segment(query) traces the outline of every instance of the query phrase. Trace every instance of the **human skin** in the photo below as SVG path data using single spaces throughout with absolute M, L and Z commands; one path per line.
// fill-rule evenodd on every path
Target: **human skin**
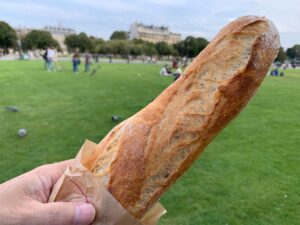
M 59 178 L 71 162 L 71 160 L 42 166 L 6 182 L 0 185 L 0 217 L 1 225 L 83 225 L 91 224 L 95 216 L 95 210 L 92 205 L 85 203 L 58 202 L 48 203 L 49 196 L 54 185 Z

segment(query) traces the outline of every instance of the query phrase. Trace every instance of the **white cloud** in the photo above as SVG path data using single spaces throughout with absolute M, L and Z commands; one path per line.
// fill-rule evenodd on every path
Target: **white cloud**
M 6 1 L 6 2 L 1 3 L 1 11 L 4 12 L 9 12 L 10 14 L 13 12 L 19 15 L 23 15 L 26 21 L 26 17 L 32 19 L 33 17 L 40 18 L 41 20 L 45 18 L 54 19 L 54 18 L 67 20 L 68 19 L 74 19 L 74 12 L 71 12 L 65 9 L 63 9 L 59 7 L 54 7 L 43 4 L 38 3 L 32 4 L 28 4 L 28 2 L 21 2 L 17 3 L 11 2 Z M 76 16 L 81 19 L 88 19 L 89 15 L 83 12 L 76 12 Z
M 13 24 L 11 25 L 34 26 L 41 26 L 55 24 L 59 21 L 66 25 L 74 28 L 78 31 L 84 31 L 90 34 L 97 35 L 108 38 L 112 32 L 117 29 L 128 29 L 131 22 L 142 22 L 148 24 L 161 25 L 165 25 L 169 26 L 172 32 L 178 32 L 182 33 L 183 37 L 190 35 L 201 36 L 210 39 L 214 36 L 222 26 L 236 18 L 243 15 L 261 15 L 271 19 L 278 28 L 282 37 L 281 41 L 284 47 L 288 47 L 296 43 L 300 43 L 299 35 L 300 31 L 300 7 L 299 0 L 213 0 L 205 1 L 179 0 L 89 0 L 45 0 L 41 1 L 35 0 L 12 0 L 8 1 L 0 0 L 1 6 L 0 11 L 1 19 Z

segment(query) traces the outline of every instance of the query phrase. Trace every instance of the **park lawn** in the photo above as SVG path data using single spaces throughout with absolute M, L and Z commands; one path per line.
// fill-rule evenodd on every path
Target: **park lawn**
M 183 178 L 178 181 L 160 201 L 169 211 L 161 220 L 160 225 L 268 225 L 296 225 L 300 224 L 300 104 L 300 70 L 287 70 L 287 77 L 267 77 L 258 93 L 245 110 L 216 138 Z M 70 63 L 65 62 L 66 72 L 47 73 L 43 70 L 43 62 L 33 62 L 1 61 L 0 69 L 0 183 L 44 163 L 48 163 L 73 158 L 86 138 L 98 143 L 116 123 L 111 121 L 111 115 L 118 115 L 124 119 L 132 115 L 147 104 L 172 82 L 171 78 L 158 76 L 160 65 L 138 64 L 104 64 L 94 77 L 86 75 L 82 72 L 77 75 L 72 74 Z M 21 140 L 17 135 L 17 130 L 22 127 L 26 128 L 29 135 Z M 9 105 L 15 105 L 21 110 L 17 113 L 8 112 L 4 108 Z

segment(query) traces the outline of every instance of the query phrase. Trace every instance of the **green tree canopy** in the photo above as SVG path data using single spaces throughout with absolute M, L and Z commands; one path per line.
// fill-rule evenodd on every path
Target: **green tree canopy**
M 185 48 L 184 41 L 181 41 L 173 45 L 176 50 L 177 50 L 178 54 L 182 56 L 186 56 L 186 52 Z
M 136 38 L 131 41 L 135 44 L 143 44 L 148 43 L 150 42 L 146 42 L 141 39 L 138 39 Z
M 142 44 L 143 48 L 143 53 L 148 56 L 150 56 L 157 55 L 158 53 L 156 49 L 154 44 L 149 42 L 144 42 L 143 46 Z
M 69 51 L 73 51 L 74 50 L 79 49 L 80 52 L 91 51 L 89 52 L 94 52 L 94 46 L 95 48 L 93 41 L 96 41 L 92 39 L 94 38 L 90 38 L 84 33 L 82 32 L 77 35 L 75 34 L 67 36 L 65 40 L 65 43 Z
M 132 40 L 129 44 L 129 54 L 132 55 L 136 56 L 144 54 L 143 49 L 143 45 L 141 44 L 135 44 Z
M 300 45 L 295 45 L 292 47 L 287 49 L 286 54 L 287 55 L 289 59 L 300 59 Z
M 111 40 L 128 40 L 128 32 L 124 31 L 114 31 L 111 36 L 110 39 Z
M 90 50 L 91 53 L 101 52 L 101 48 L 102 49 L 105 42 L 102 38 L 98 38 L 93 36 L 90 36 L 89 38 L 91 41 L 92 46 Z
M 141 52 L 142 53 L 138 55 L 144 55 L 151 56 L 158 55 L 159 53 L 157 49 L 156 44 L 149 42 L 145 42 L 147 41 L 142 42 L 142 43 L 138 41 L 133 41 L 135 47 L 137 52 Z
M 6 49 L 15 47 L 17 40 L 17 36 L 15 31 L 10 25 L 3 21 L 0 21 L 0 48 L 5 49 L 6 51 Z
M 286 59 L 287 57 L 285 52 L 283 48 L 284 47 L 280 47 L 278 54 L 275 60 L 276 62 L 280 62 L 283 63 Z
M 199 52 L 200 52 L 207 46 L 208 42 L 206 39 L 202 38 L 197 38 L 189 36 L 184 41 L 184 45 L 187 56 L 192 57 L 193 57 L 197 56 Z
M 170 45 L 165 42 L 159 42 L 155 44 L 155 47 L 159 55 L 172 55 L 174 52 L 173 46 Z
M 198 55 L 208 44 L 209 42 L 204 38 L 200 38 L 202 37 L 197 38 L 190 36 L 189 35 L 186 39 L 174 45 L 175 49 L 177 50 L 179 54 L 183 56 L 184 55 L 190 57 L 194 57 Z
M 100 43 L 96 46 L 96 52 L 106 54 L 114 54 L 126 56 L 127 55 L 131 55 L 135 56 L 142 55 L 156 55 L 157 53 L 155 46 L 153 43 L 146 42 L 134 40 L 130 41 L 131 40 L 111 40 L 106 42 Z
M 82 31 L 79 35 L 78 34 L 79 38 L 80 43 L 79 48 L 81 52 L 87 51 L 91 51 L 92 49 L 93 44 L 91 39 L 83 32 Z
M 67 47 L 69 51 L 75 50 L 75 49 L 79 48 L 80 42 L 79 37 L 78 39 L 78 35 L 74 34 L 70 35 L 69 35 L 66 37 L 64 42 Z
M 197 55 L 200 51 L 204 49 L 208 43 L 207 39 L 201 38 L 188 37 L 187 39 L 178 43 L 174 45 L 171 45 L 165 42 L 151 43 L 140 39 L 128 40 L 112 39 L 114 40 L 105 41 L 102 39 L 94 41 L 94 46 L 95 52 L 105 54 L 110 54 L 127 55 L 129 54 L 134 56 L 143 55 L 151 56 L 156 55 L 164 56 L 169 55 L 177 55 L 193 57 Z M 71 36 L 68 37 L 71 38 Z
M 129 41 L 121 40 L 111 40 L 107 42 L 106 41 L 104 48 L 104 52 L 107 53 L 122 55 L 128 55 L 129 53 L 130 43 Z
M 23 48 L 28 50 L 37 49 L 44 49 L 50 46 L 55 48 L 60 49 L 59 43 L 54 39 L 53 38 L 50 32 L 41 30 L 33 30 L 29 32 L 22 41 Z

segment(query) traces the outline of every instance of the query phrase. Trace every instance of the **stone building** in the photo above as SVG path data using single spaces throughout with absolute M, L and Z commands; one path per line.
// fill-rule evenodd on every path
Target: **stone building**
M 58 41 L 63 51 L 66 51 L 67 49 L 64 43 L 65 39 L 65 37 L 69 35 L 76 34 L 76 31 L 73 29 L 60 26 L 45 26 L 43 30 L 47 31 L 51 33 L 53 38 Z
M 37 30 L 39 29 L 27 28 L 23 27 L 21 28 L 20 26 L 19 28 L 15 28 L 16 33 L 19 39 L 24 38 L 27 34 L 28 33 L 33 30 Z
M 159 27 L 151 25 L 150 26 L 142 24 L 143 23 L 133 23 L 130 27 L 129 37 L 131 40 L 136 38 L 137 39 L 142 39 L 142 40 L 154 43 L 161 42 L 165 42 L 169 44 L 172 44 L 177 43 L 181 41 L 181 34 L 175 33 L 170 32 L 168 27 L 164 27 L 164 26 Z
M 65 37 L 72 34 L 76 34 L 76 32 L 74 29 L 68 28 L 61 26 L 45 26 L 45 27 L 41 29 L 27 28 L 17 28 L 15 29 L 18 36 L 20 38 L 24 37 L 26 34 L 33 30 L 42 30 L 47 31 L 51 33 L 53 38 L 58 41 L 59 45 L 64 53 L 67 49 L 64 43 L 65 39 Z

